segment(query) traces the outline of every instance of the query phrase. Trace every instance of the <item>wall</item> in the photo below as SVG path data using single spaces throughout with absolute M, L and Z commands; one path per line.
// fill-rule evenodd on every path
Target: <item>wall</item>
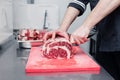
M 16 29 L 31 28 L 39 29 L 43 29 L 44 26 L 49 28 L 52 29 L 56 29 L 54 28 L 58 27 L 58 22 L 59 18 L 58 13 L 59 15 L 58 11 L 59 12 L 58 6 L 54 5 L 38 4 L 23 4 L 17 3 L 19 4 L 14 4 L 14 28 Z M 46 15 L 45 17 L 45 13 L 46 11 Z M 44 24 L 45 22 L 45 26 Z
M 5 43 L 6 43 L 14 38 L 12 36 L 13 34 L 13 16 L 11 15 L 13 15 L 12 11 L 13 13 L 12 8 L 12 0 L 0 0 L 0 44 L 1 50 L 4 45 L 5 47 Z
M 60 13 L 59 14 L 59 19 L 60 17 L 59 22 L 60 25 L 60 21 L 61 22 L 63 18 L 67 7 L 70 1 L 73 1 L 71 0 L 35 0 L 35 2 L 34 0 L 35 4 L 49 4 L 47 3 L 51 4 L 55 4 L 59 6 Z M 85 18 L 88 14 L 90 11 L 89 4 L 88 7 L 85 13 L 84 12 L 84 16 L 83 14 L 82 16 L 77 18 L 76 21 L 74 21 L 73 25 L 72 23 L 70 30 L 69 28 L 69 32 L 73 32 L 75 29 L 81 25 Z
M 13 15 L 12 11 L 13 13 L 12 8 L 12 0 L 0 0 L 0 33 L 4 33 L 4 34 L 8 33 L 8 34 L 13 32 L 13 16 L 11 15 Z
M 34 0 L 34 2 L 33 0 L 34 4 L 53 4 L 58 6 L 59 7 L 58 18 L 59 16 L 58 22 L 58 26 L 60 24 L 62 20 L 65 13 L 67 7 L 70 1 L 73 1 L 71 0 Z M 88 14 L 90 12 L 89 5 L 88 6 L 88 7 L 85 13 L 84 12 L 84 16 L 83 14 L 82 16 L 77 18 L 71 26 L 71 28 L 69 30 L 70 33 L 74 31 L 75 29 L 81 25 L 85 18 Z M 16 4 L 19 3 L 28 4 L 26 3 L 32 1 L 30 0 L 14 0 L 15 5 Z

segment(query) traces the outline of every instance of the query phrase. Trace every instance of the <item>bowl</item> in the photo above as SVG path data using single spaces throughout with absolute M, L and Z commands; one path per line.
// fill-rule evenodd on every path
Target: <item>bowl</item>
M 18 41 L 20 49 L 21 48 L 25 48 L 38 47 L 42 46 L 44 42 L 40 40 L 32 40 L 30 41 Z

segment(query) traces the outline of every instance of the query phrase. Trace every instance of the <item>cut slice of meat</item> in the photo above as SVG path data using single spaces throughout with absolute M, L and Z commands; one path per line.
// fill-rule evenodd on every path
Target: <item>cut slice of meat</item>
M 67 58 L 65 59 L 70 59 L 72 55 L 72 44 L 69 42 L 70 41 L 64 38 L 55 38 L 54 40 L 50 39 L 45 42 L 42 49 L 43 49 L 43 55 L 46 57 L 51 59 L 52 58 L 56 58 L 54 59 L 59 58 L 57 59 L 65 58 L 63 59 Z

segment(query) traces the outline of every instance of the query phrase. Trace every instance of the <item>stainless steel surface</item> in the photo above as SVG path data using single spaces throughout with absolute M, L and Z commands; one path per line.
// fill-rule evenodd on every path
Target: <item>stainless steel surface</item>
M 31 48 L 31 46 L 30 42 L 19 42 L 19 47 L 24 48 Z
M 3 50 L 1 50 L 0 55 L 0 80 L 114 80 L 102 67 L 100 73 L 101 74 L 96 74 L 89 72 L 71 73 L 58 73 L 52 74 L 48 73 L 40 74 L 42 73 L 37 74 L 29 73 L 30 74 L 25 73 L 25 67 L 29 54 L 30 49 L 24 49 L 18 48 L 18 45 L 16 44 L 17 42 L 15 44 L 15 41 L 11 41 L 13 42 L 9 43 L 10 45 L 12 44 L 12 46 L 10 46 L 6 48 Z
M 22 48 L 27 48 L 25 49 L 30 48 L 32 47 L 31 43 L 38 43 L 36 42 L 41 43 L 41 40 L 32 40 L 30 41 L 16 41 L 19 43 L 19 47 Z
M 13 37 L 12 33 L 11 35 L 9 34 L 0 34 L 0 50 L 6 48 L 4 47 L 8 47 L 9 44 L 5 44 L 8 43 L 15 38 Z

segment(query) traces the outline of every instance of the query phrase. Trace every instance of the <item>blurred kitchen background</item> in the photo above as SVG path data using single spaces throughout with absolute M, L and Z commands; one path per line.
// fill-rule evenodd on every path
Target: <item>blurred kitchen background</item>
M 43 29 L 44 23 L 45 13 L 47 13 L 45 27 L 47 27 L 49 29 L 55 29 L 59 27 L 60 23 L 61 22 L 63 18 L 67 7 L 70 1 L 73 1 L 71 0 L 0 0 L 0 45 L 4 45 L 2 44 L 7 42 L 6 41 L 10 40 L 12 35 L 13 35 L 13 32 L 19 29 L 30 28 Z M 76 19 L 76 20 L 71 26 L 69 30 L 70 33 L 74 31 L 75 29 L 81 25 L 85 18 L 88 14 L 90 12 L 89 3 L 88 6 L 84 14 Z M 90 43 L 89 40 L 87 43 L 80 45 L 85 49 L 89 52 L 89 47 Z

